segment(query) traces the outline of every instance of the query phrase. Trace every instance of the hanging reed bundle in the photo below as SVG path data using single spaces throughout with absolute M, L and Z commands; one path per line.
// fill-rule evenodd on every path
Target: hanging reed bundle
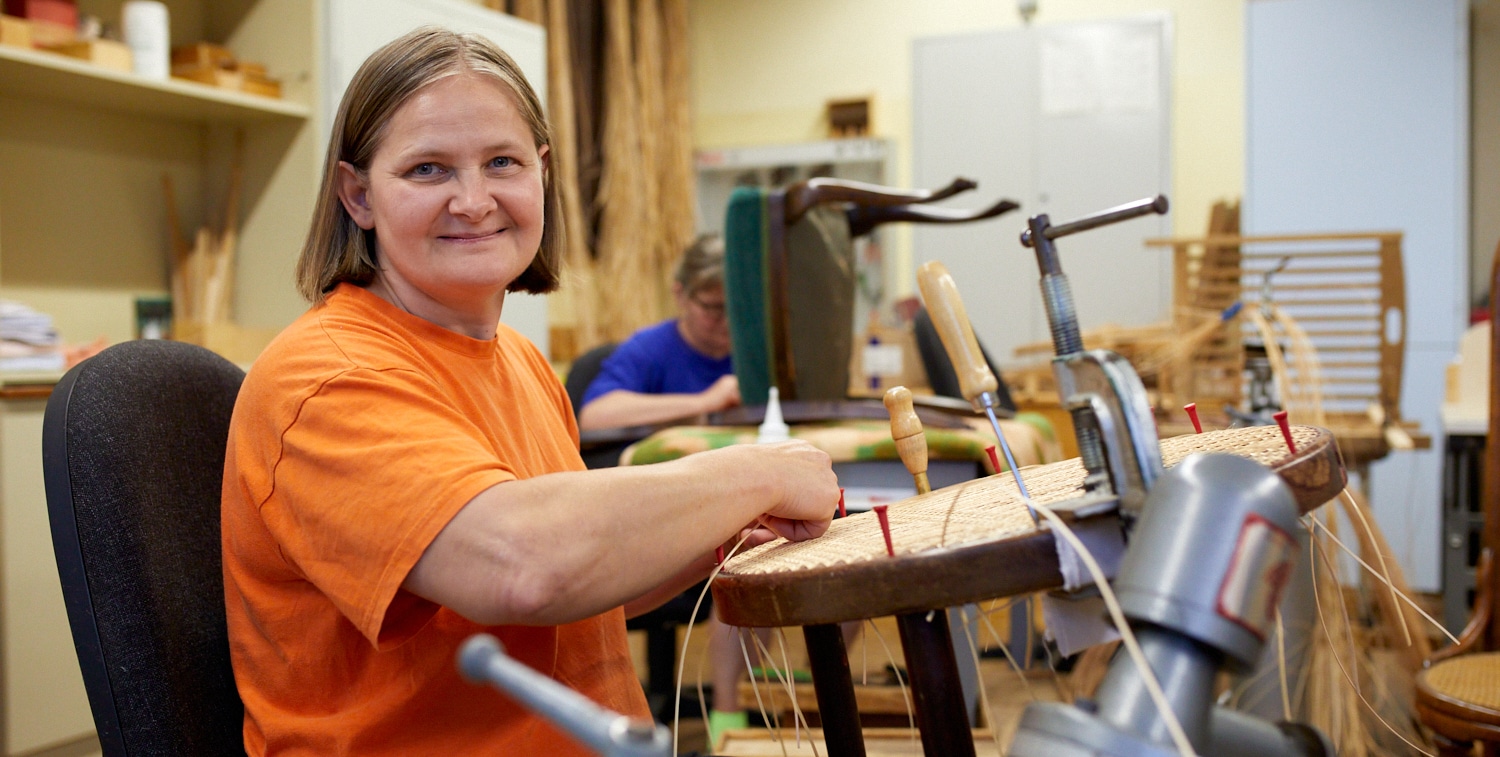
M 545 16 L 548 33 L 548 102 L 552 132 L 550 171 L 560 193 L 565 254 L 562 288 L 549 315 L 553 324 L 572 327 L 574 348 L 580 345 L 593 346 L 601 341 L 596 309 L 592 305 L 597 297 L 593 258 L 589 249 L 584 207 L 580 190 L 578 125 L 575 94 L 570 20 L 567 0 L 552 0 L 546 3 Z
M 673 312 L 669 275 L 694 236 L 696 207 L 691 125 L 687 2 L 683 0 L 606 0 L 601 4 L 603 48 L 599 180 L 592 197 L 584 198 L 583 154 L 596 135 L 584 133 L 588 105 L 578 100 L 579 87 L 586 89 L 588 73 L 576 70 L 573 21 L 566 0 L 489 0 L 490 7 L 508 7 L 512 15 L 546 25 L 548 36 L 548 106 L 553 135 L 549 171 L 560 189 L 565 256 L 562 290 L 549 302 L 549 318 L 568 335 L 560 360 L 605 342 L 617 341 Z M 589 229 L 590 213 L 597 213 L 596 229 Z
M 604 88 L 608 95 L 604 107 L 602 143 L 604 157 L 597 201 L 601 211 L 598 240 L 598 276 L 610 284 L 599 291 L 600 320 L 606 338 L 618 340 L 659 317 L 656 273 L 649 254 L 649 229 L 645 221 L 646 177 L 641 156 L 641 117 L 631 29 L 630 0 L 606 0 L 605 5 L 606 44 Z
M 691 111 L 690 50 L 687 0 L 660 0 L 662 4 L 664 67 L 664 97 L 665 119 L 660 128 L 663 142 L 659 170 L 660 198 L 662 212 L 661 225 L 669 257 L 662 263 L 666 271 L 672 270 L 680 253 L 690 245 L 695 235 L 696 220 L 695 171 L 693 152 L 693 128 Z
M 680 251 L 671 249 L 664 230 L 660 170 L 664 157 L 664 126 L 666 119 L 662 23 L 657 0 L 638 0 L 634 3 L 635 17 L 634 25 L 635 75 L 639 100 L 638 114 L 640 121 L 638 165 L 643 169 L 642 190 L 641 238 L 644 257 L 642 271 L 654 274 L 652 286 L 642 292 L 657 298 L 653 305 L 665 313 L 671 304 L 666 300 L 667 274 Z

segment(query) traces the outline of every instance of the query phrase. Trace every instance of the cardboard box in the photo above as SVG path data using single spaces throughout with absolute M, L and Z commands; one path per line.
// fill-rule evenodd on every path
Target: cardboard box
M 904 386 L 916 393 L 930 392 L 930 387 L 913 332 L 908 328 L 892 328 L 872 323 L 855 341 L 850 359 L 850 384 L 848 388 L 850 397 L 881 397 L 887 389 L 899 385 Z
M 51 51 L 83 60 L 99 67 L 126 72 L 132 72 L 133 57 L 131 49 L 125 44 L 110 40 L 80 40 L 46 48 Z
M 205 42 L 200 42 L 194 44 L 175 47 L 172 51 L 171 62 L 175 74 L 179 66 L 185 69 L 218 68 L 230 69 L 236 64 L 232 52 L 225 47 Z
M 31 23 L 24 19 L 5 15 L 0 15 L 0 45 L 6 45 L 25 48 L 33 47 Z
M 43 20 L 28 20 L 32 44 L 33 47 L 43 49 L 69 43 L 77 40 L 77 34 L 74 27 Z
M 280 81 L 259 76 L 247 71 L 210 67 L 173 66 L 172 77 L 198 82 L 216 87 L 276 98 L 281 97 L 281 86 Z

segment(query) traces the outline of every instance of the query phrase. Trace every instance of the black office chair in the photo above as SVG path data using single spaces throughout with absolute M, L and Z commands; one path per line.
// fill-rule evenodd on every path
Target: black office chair
M 600 371 L 603 363 L 619 345 L 612 342 L 592 348 L 574 360 L 570 367 L 564 383 L 576 418 L 581 408 L 583 398 L 588 388 Z
M 221 567 L 220 496 L 229 420 L 244 374 L 239 368 L 206 349 L 178 342 L 136 341 L 113 346 L 69 371 L 53 392 L 44 417 L 43 458 L 46 495 L 54 546 L 70 625 L 98 735 L 105 754 L 243 755 L 243 708 L 231 671 Z
M 963 399 L 960 383 L 955 370 L 926 308 L 920 307 L 913 319 L 913 331 L 929 384 L 935 395 Z M 980 344 L 980 352 L 998 381 L 997 396 L 999 409 L 1013 416 L 1016 408 L 1005 384 L 1001 373 L 988 351 Z

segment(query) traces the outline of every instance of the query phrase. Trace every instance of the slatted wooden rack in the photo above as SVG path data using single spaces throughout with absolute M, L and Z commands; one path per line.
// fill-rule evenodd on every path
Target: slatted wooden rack
M 1271 277 L 1270 300 L 1299 323 L 1308 335 L 1320 358 L 1325 413 L 1347 459 L 1355 465 L 1383 456 L 1405 433 L 1418 447 L 1429 441 L 1401 421 L 1400 406 L 1406 327 L 1406 311 L 1401 232 L 1389 232 L 1246 236 L 1232 235 L 1147 240 L 1147 246 L 1172 247 L 1174 259 L 1174 304 L 1181 308 L 1218 312 L 1238 301 L 1248 304 L 1261 302 L 1266 277 L 1285 261 L 1285 266 Z M 1173 378 L 1174 393 L 1206 409 L 1241 404 L 1245 338 L 1255 333 L 1247 321 L 1240 330 L 1232 327 L 1194 353 L 1190 370 Z

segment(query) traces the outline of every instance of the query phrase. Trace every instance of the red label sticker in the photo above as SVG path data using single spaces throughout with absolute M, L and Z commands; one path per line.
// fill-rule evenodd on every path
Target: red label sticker
M 1295 538 L 1260 515 L 1250 514 L 1243 523 L 1230 565 L 1218 593 L 1215 609 L 1221 616 L 1247 629 L 1263 642 L 1269 636 L 1284 587 L 1290 579 L 1297 548 Z

